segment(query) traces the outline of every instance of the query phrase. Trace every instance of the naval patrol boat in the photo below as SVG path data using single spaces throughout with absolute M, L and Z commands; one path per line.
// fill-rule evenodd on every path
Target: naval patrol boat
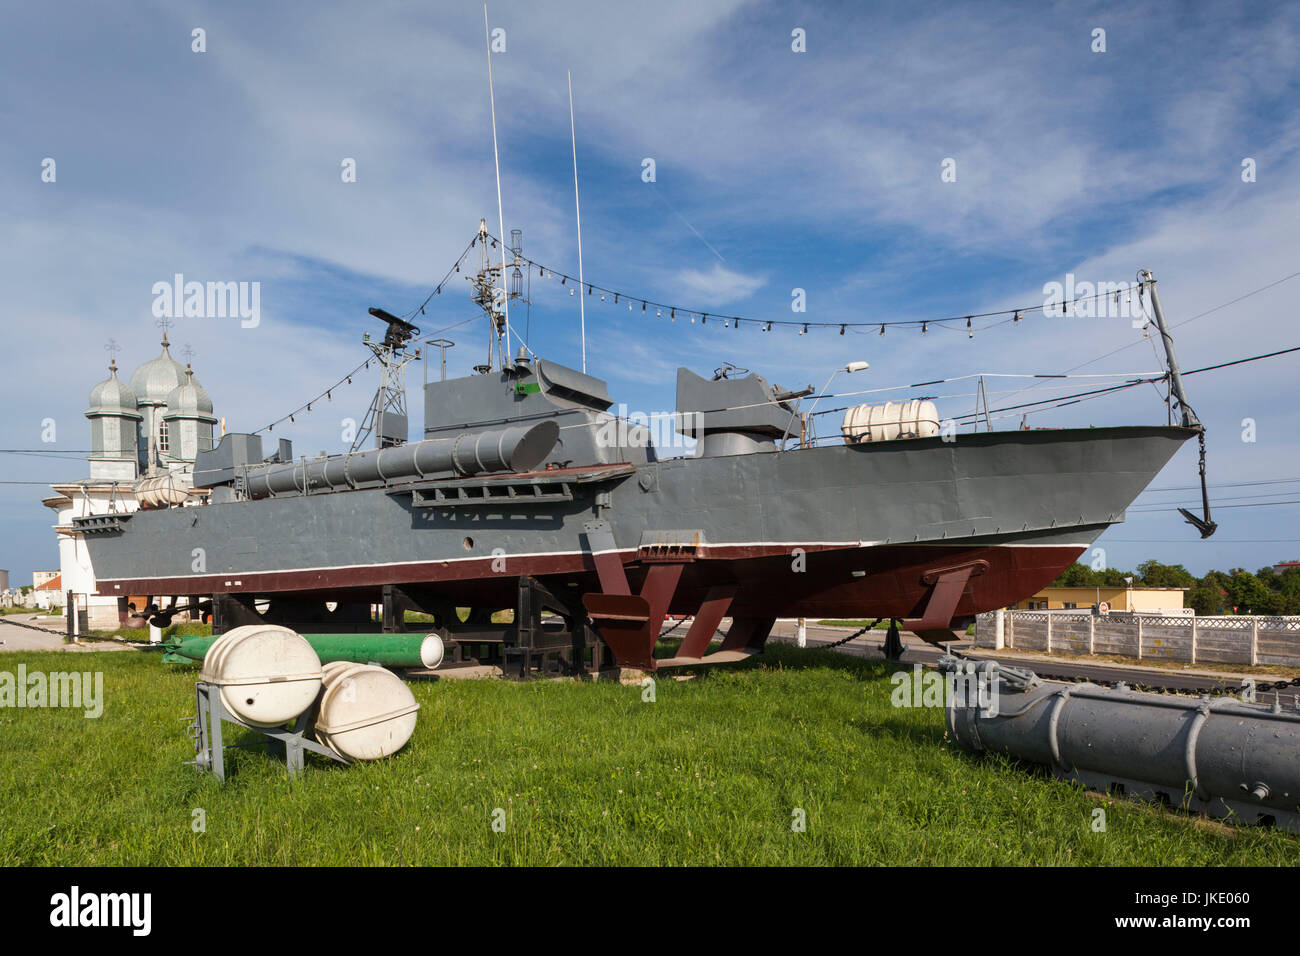
M 323 631 L 405 631 L 409 612 L 443 639 L 453 661 L 496 661 L 516 672 L 587 671 L 613 665 L 646 669 L 735 661 L 761 652 L 777 618 L 881 619 L 892 622 L 887 653 L 899 654 L 899 627 L 943 643 L 981 612 L 1010 606 L 1051 582 L 1113 524 L 1188 439 L 1201 438 L 1204 484 L 1204 429 L 1188 403 L 1153 279 L 1148 290 L 1166 352 L 1170 424 L 946 433 L 931 402 L 861 406 L 846 413 L 842 433 L 832 444 L 802 441 L 804 395 L 725 367 L 710 377 L 678 369 L 673 435 L 690 436 L 690 454 L 662 455 L 647 424 L 617 418 L 605 380 L 523 350 L 510 357 L 495 289 L 505 269 L 485 262 L 475 283 L 496 346 L 474 374 L 425 383 L 423 436 L 409 441 L 400 372 L 418 342 L 418 327 L 379 308 L 370 311 L 388 325 L 383 343 L 369 342 L 385 377 L 366 420 L 376 447 L 296 460 L 287 441 L 267 450 L 259 434 L 227 433 L 179 481 L 148 479 L 139 508 L 79 517 L 101 595 L 117 595 L 124 617 L 131 597 L 148 596 L 149 619 L 162 624 L 181 608 L 211 616 L 216 632 L 259 621 Z M 675 652 L 655 654 L 665 619 L 672 614 L 692 621 Z M 1214 532 L 1207 501 L 1203 518 L 1183 512 L 1205 535 Z M 192 556 L 201 547 L 206 563 L 197 571 Z

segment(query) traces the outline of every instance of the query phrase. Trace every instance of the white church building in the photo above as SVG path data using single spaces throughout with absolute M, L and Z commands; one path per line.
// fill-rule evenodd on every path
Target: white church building
M 188 365 L 183 366 L 171 356 L 165 330 L 161 354 L 137 368 L 127 384 L 118 379 L 115 359 L 109 363 L 109 378 L 92 388 L 87 412 L 91 431 L 88 478 L 52 485 L 53 494 L 41 502 L 56 512 L 62 592 L 59 604 L 70 590 L 79 607 L 86 608 L 86 626 L 91 629 L 115 629 L 123 622 L 116 596 L 95 596 L 95 576 L 81 533 L 72 528 L 73 517 L 137 510 L 136 486 L 144 479 L 166 477 L 194 495 L 188 480 L 197 452 L 213 448 L 215 424 L 212 402 Z

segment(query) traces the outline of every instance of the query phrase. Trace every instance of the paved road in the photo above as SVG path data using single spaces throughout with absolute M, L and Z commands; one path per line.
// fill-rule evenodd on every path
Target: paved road
M 0 651 L 66 651 L 77 652 L 127 649 L 127 645 L 109 641 L 96 641 L 83 644 L 68 644 L 64 642 L 64 631 L 54 630 L 52 624 L 36 624 L 36 615 L 13 615 L 0 618 Z

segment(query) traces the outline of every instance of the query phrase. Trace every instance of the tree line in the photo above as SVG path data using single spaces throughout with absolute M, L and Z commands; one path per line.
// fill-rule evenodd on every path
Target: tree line
M 1185 606 L 1194 609 L 1198 615 L 1244 614 L 1267 615 L 1300 615 L 1300 566 L 1287 567 L 1279 575 L 1270 565 L 1253 573 L 1240 568 L 1223 571 L 1213 570 L 1198 578 L 1181 565 L 1168 565 L 1149 560 L 1140 564 L 1134 572 L 1111 569 L 1097 570 L 1076 562 L 1064 571 L 1051 585 L 1057 587 L 1126 587 L 1126 577 L 1131 577 L 1133 587 L 1189 588 L 1184 597 Z

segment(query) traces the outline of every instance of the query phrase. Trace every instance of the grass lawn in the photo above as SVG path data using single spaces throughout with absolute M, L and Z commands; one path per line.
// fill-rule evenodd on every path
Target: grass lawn
M 228 751 L 226 787 L 182 764 L 194 756 L 182 718 L 192 714 L 196 665 L 161 665 L 156 653 L 0 654 L 2 670 L 101 670 L 106 707 L 98 720 L 70 710 L 0 708 L 0 864 L 180 865 L 315 864 L 1026 864 L 1293 865 L 1300 857 L 1300 839 L 1275 831 L 1229 828 L 1135 801 L 1098 799 L 1024 764 L 958 752 L 945 738 L 941 711 L 892 708 L 887 664 L 775 643 L 761 659 L 702 671 L 691 681 L 660 677 L 654 703 L 643 702 L 640 686 L 541 681 L 524 684 L 493 680 L 425 681 L 412 684 L 421 708 L 416 734 L 404 752 L 386 761 L 347 767 L 308 754 L 308 769 L 296 782 L 267 754 L 250 750 Z M 1105 807 L 1107 832 L 1092 831 L 1092 813 Z M 791 830 L 796 808 L 806 812 L 806 833 Z M 492 829 L 495 808 L 504 810 L 505 832 Z M 192 829 L 196 809 L 205 814 L 206 832 Z

